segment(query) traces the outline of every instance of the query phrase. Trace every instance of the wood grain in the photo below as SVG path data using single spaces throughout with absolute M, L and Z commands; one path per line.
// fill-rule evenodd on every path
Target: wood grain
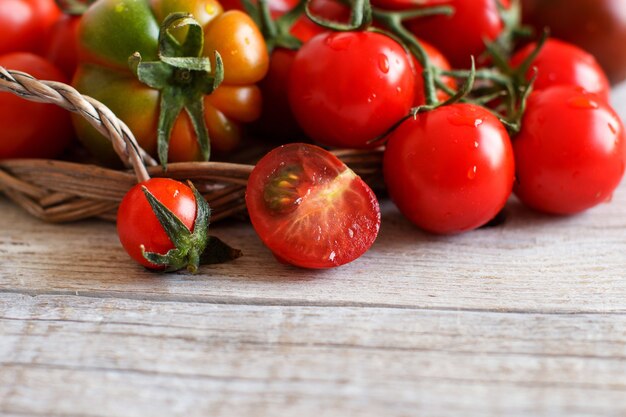
M 41 223 L 0 198 L 0 416 L 131 417 L 138 416 L 365 417 L 462 416 L 466 417 L 537 416 L 626 416 L 626 185 L 622 185 L 611 202 L 577 217 L 555 218 L 527 211 L 512 198 L 507 207 L 507 220 L 503 226 L 450 237 L 435 237 L 416 230 L 388 202 L 383 205 L 383 228 L 374 248 L 355 263 L 330 271 L 303 271 L 277 263 L 246 223 L 228 222 L 214 227 L 214 233 L 244 251 L 244 257 L 227 264 L 203 268 L 200 274 L 154 275 L 132 264 L 120 247 L 112 224 L 94 221 L 59 226 Z M 622 114 L 626 114 L 626 91 L 622 93 Z

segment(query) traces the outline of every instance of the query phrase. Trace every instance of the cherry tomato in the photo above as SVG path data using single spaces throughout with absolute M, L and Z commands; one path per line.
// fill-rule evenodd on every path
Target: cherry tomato
M 626 2 L 619 0 L 522 0 L 524 21 L 532 25 L 539 34 L 545 27 L 549 27 L 552 36 L 577 45 L 594 55 L 613 83 L 626 79 L 626 24 Z
M 580 212 L 610 199 L 624 172 L 626 149 L 624 127 L 619 117 L 600 95 L 589 93 L 578 87 L 560 86 L 531 94 L 522 123 L 522 129 L 513 142 L 517 169 L 515 193 L 524 204 L 541 211 L 557 214 L 570 214 Z
M 349 148 L 363 148 L 372 146 L 368 142 L 383 134 L 408 113 L 414 101 L 415 78 L 409 57 L 404 49 L 392 39 L 382 34 L 371 32 L 344 32 L 340 33 L 322 33 L 309 40 L 298 52 L 292 66 L 288 91 L 290 105 L 298 122 L 308 136 L 325 145 Z
M 78 63 L 77 41 L 78 27 L 80 20 L 79 16 L 63 15 L 54 23 L 44 41 L 44 48 L 43 56 L 64 72 L 64 73 L 70 80 L 75 73 Z
M 372 190 L 351 170 L 333 155 L 317 146 L 296 143 L 281 146 L 270 152 L 257 163 L 249 178 L 246 194 L 246 201 L 252 224 L 264 244 L 281 260 L 294 265 L 307 268 L 327 268 L 334 267 L 353 261 L 368 250 L 376 238 L 380 224 L 380 213 L 378 203 Z
M 15 51 L 40 53 L 45 39 L 49 29 L 57 19 L 61 13 L 54 0 L 2 0 L 0 3 L 0 54 L 4 54 Z
M 192 232 L 196 216 L 196 200 L 193 192 L 187 185 L 171 179 L 163 178 L 153 178 L 145 182 L 136 185 L 126 194 L 119 207 L 117 217 L 117 231 L 121 244 L 129 255 L 140 264 L 151 269 L 163 269 L 165 267 L 153 264 L 144 258 L 141 248 L 143 246 L 146 252 L 165 254 L 170 250 L 174 249 L 174 245 L 159 222 L 142 189 L 144 185 L 154 196 L 158 200 L 177 216 L 188 229 Z
M 9 158 L 53 158 L 59 156 L 68 145 L 73 137 L 73 132 L 69 112 L 55 105 L 31 102 L 10 93 L 0 93 L 0 129 L 3 133 L 0 139 L 0 159 Z M 0 56 L 0 65 L 8 69 L 26 72 L 39 79 L 68 83 L 66 77 L 54 66 L 43 58 L 28 52 L 15 52 Z
M 471 63 L 470 55 L 478 58 L 485 50 L 484 40 L 495 40 L 501 33 L 504 26 L 497 7 L 497 0 L 425 0 L 420 2 L 419 7 L 424 7 L 442 5 L 451 5 L 455 10 L 453 16 L 436 16 L 421 18 L 407 22 L 407 27 L 419 38 L 425 40 L 441 51 L 455 68 L 468 68 Z
M 537 78 L 533 86 L 536 91 L 559 85 L 570 85 L 579 86 L 590 92 L 597 93 L 608 99 L 610 86 L 605 74 L 592 55 L 571 44 L 554 39 L 549 39 L 543 46 L 526 75 L 526 79 L 531 79 L 534 73 L 533 67 L 537 69 Z M 535 49 L 537 44 L 531 43 L 516 53 L 511 60 L 511 66 L 518 67 Z
M 481 226 L 489 221 L 502 209 L 511 193 L 514 177 L 514 158 L 508 133 L 498 119 L 484 108 L 469 104 L 454 104 L 421 114 L 404 122 L 389 137 L 383 160 L 383 174 L 390 196 L 398 208 L 408 219 L 421 228 L 430 232 L 443 234 L 467 231 Z

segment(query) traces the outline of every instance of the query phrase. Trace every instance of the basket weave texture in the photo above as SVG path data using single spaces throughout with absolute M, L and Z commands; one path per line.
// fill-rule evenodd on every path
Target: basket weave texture
M 213 221 L 246 214 L 245 189 L 253 165 L 221 162 L 202 162 L 170 163 L 166 172 L 144 151 L 140 148 L 128 127 L 100 102 L 81 94 L 73 88 L 63 83 L 38 80 L 26 73 L 0 68 L 0 91 L 13 93 L 27 100 L 54 104 L 83 117 L 109 140 L 125 165 L 134 169 L 117 170 L 94 165 L 56 160 L 28 159 L 0 160 L 0 191 L 31 214 L 45 221 L 57 223 L 70 222 L 90 218 L 100 218 L 114 222 L 118 206 L 126 192 L 145 174 L 182 180 L 191 180 L 207 200 L 211 208 Z M 382 152 L 378 150 L 338 150 L 333 152 L 366 181 L 371 182 L 379 178 Z

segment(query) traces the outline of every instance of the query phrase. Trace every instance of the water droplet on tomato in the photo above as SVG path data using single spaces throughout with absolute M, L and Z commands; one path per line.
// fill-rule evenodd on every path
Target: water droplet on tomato
M 468 179 L 472 180 L 475 179 L 477 171 L 477 166 L 473 166 L 468 170 L 467 175 Z
M 479 145 L 478 141 L 474 141 L 473 143 L 473 147 L 476 148 L 480 147 L 479 146 Z
M 334 260 L 336 256 L 336 253 L 333 251 L 332 251 L 329 256 L 329 260 L 331 261 L 335 261 Z
M 396 90 L 400 95 L 402 92 L 402 88 L 399 86 L 398 87 L 397 85 Z
M 378 59 L 378 65 L 380 70 L 385 74 L 389 72 L 390 67 L 388 57 L 384 54 L 379 54 Z
M 568 105 L 573 108 L 582 109 L 597 109 L 599 106 L 597 102 L 588 97 L 582 96 L 577 96 L 568 100 Z

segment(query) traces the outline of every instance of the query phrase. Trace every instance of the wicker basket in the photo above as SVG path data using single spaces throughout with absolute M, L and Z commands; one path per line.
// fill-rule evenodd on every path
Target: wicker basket
M 92 98 L 80 94 L 73 88 L 62 83 L 38 80 L 22 72 L 7 70 L 0 66 L 0 91 L 10 92 L 28 100 L 55 104 L 69 111 L 79 114 L 111 141 L 122 161 L 134 170 L 115 170 L 94 165 L 56 160 L 26 159 L 0 161 L 0 191 L 31 214 L 45 221 L 58 223 L 75 221 L 88 218 L 99 218 L 114 221 L 118 205 L 127 191 L 137 182 L 137 178 L 145 178 L 149 175 L 191 180 L 208 201 L 212 211 L 212 221 L 245 214 L 245 187 L 253 165 L 219 162 L 171 163 L 165 173 L 138 145 L 128 127 L 105 106 Z M 340 150 L 333 152 L 368 182 L 380 179 L 381 150 Z

